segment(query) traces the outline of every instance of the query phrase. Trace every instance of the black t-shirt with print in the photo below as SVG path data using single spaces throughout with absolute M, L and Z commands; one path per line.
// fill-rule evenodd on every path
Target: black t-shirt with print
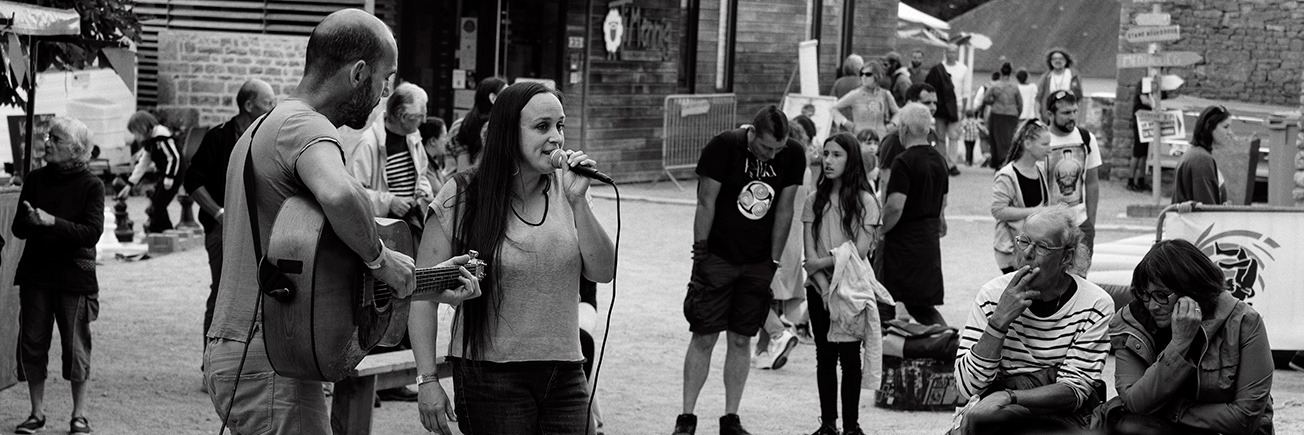
M 804 150 L 792 140 L 770 161 L 762 162 L 748 149 L 747 128 L 724 131 L 714 137 L 703 149 L 695 171 L 700 177 L 708 177 L 721 183 L 716 203 L 712 227 L 708 236 L 708 251 L 733 264 L 747 264 L 771 260 L 772 232 L 775 220 L 773 210 L 777 196 L 785 187 L 802 184 L 805 162 Z

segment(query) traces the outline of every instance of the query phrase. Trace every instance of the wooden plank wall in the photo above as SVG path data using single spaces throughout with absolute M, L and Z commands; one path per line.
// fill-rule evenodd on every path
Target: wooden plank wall
M 591 58 L 588 77 L 588 114 L 582 113 L 583 83 L 568 83 L 561 86 L 565 96 L 564 109 L 568 116 L 566 127 L 568 148 L 583 149 L 599 162 L 603 170 L 619 181 L 652 180 L 661 170 L 662 107 L 665 96 L 678 93 L 678 80 L 680 57 L 680 36 L 683 31 L 682 13 L 679 0 L 641 0 L 633 4 L 639 9 L 639 16 L 655 24 L 668 26 L 668 43 L 660 47 L 639 47 L 628 41 L 631 22 L 625 21 L 627 38 L 617 58 L 608 58 L 601 25 L 609 11 L 605 4 L 596 2 L 592 11 L 586 14 L 582 2 L 573 2 L 567 20 L 567 37 L 583 37 L 585 26 L 592 26 L 592 38 L 585 43 Z M 582 61 L 583 49 L 567 48 L 568 59 Z M 586 129 L 587 143 L 582 139 L 581 128 Z
M 738 123 L 748 123 L 757 111 L 769 104 L 779 104 L 796 68 L 798 42 L 809 39 L 809 0 L 739 0 L 735 58 L 734 92 L 739 96 Z M 875 57 L 890 50 L 895 43 L 896 11 L 897 0 L 855 0 L 856 15 L 853 51 Z M 716 92 L 719 31 L 720 0 L 702 0 L 700 29 L 699 33 L 697 93 Z M 839 46 L 844 0 L 821 0 L 823 9 L 819 55 L 819 90 L 827 92 L 837 77 L 837 69 L 841 62 Z M 789 92 L 799 91 L 799 83 L 794 80 Z

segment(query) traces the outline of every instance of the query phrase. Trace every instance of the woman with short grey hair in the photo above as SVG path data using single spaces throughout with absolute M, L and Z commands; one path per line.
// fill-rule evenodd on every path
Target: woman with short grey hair
M 62 376 L 71 383 L 73 402 L 69 433 L 91 433 L 85 413 L 90 365 L 91 338 L 89 325 L 97 316 L 99 309 L 95 246 L 103 231 L 105 190 L 102 181 L 88 169 L 91 147 L 91 133 L 83 123 L 72 118 L 56 117 L 44 141 L 44 166 L 31 172 L 25 180 L 12 228 L 15 237 L 27 240 L 17 271 L 15 282 L 20 288 L 20 335 L 18 352 L 24 378 L 29 387 L 31 410 L 29 417 L 15 428 L 17 434 L 31 434 L 45 427 L 44 391 L 53 326 L 57 323 L 62 347 Z

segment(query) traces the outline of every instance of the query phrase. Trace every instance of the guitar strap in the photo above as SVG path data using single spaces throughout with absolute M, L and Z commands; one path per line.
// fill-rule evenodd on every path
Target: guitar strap
M 260 118 L 251 131 L 250 136 L 250 143 L 246 157 L 243 177 L 249 221 L 255 254 L 258 264 L 258 279 L 260 291 L 265 294 L 283 302 L 288 301 L 293 295 L 293 283 L 287 279 L 276 265 L 266 259 L 262 249 L 254 184 L 255 184 L 254 163 L 252 152 L 257 132 L 270 113 Z

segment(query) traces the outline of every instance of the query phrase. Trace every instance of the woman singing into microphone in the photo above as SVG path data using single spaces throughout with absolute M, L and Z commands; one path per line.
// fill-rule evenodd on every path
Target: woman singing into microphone
M 416 260 L 417 267 L 431 266 L 467 250 L 477 250 L 488 265 L 481 296 L 459 304 L 454 318 L 448 359 L 452 365 L 456 422 L 463 433 L 480 435 L 538 433 L 583 434 L 587 424 L 588 385 L 583 371 L 577 308 L 581 276 L 596 282 L 610 282 L 615 274 L 614 245 L 591 210 L 586 195 L 590 180 L 567 169 L 580 165 L 591 167 L 596 163 L 580 151 L 562 151 L 561 170 L 555 169 L 549 155 L 564 146 L 564 114 L 559 94 L 535 83 L 509 85 L 499 96 L 489 116 L 487 137 L 479 167 L 460 174 L 436 195 Z M 447 422 L 452 416 L 447 395 L 434 376 L 436 369 L 437 304 L 427 301 L 412 302 L 410 332 L 420 377 L 419 408 L 422 425 L 439 435 L 449 433 Z

